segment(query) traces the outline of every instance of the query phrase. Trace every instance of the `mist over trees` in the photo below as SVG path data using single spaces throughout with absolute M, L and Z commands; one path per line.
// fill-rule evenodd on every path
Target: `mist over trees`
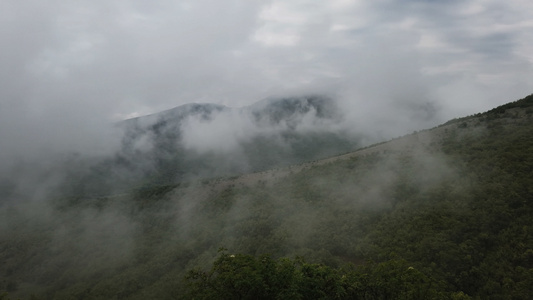
M 308 1 L 286 0 L 250 1 L 183 0 L 177 1 L 73 1 L 4 0 L 0 2 L 0 290 L 0 299 L 207 299 L 211 298 L 436 299 L 530 299 L 532 294 L 531 189 L 531 97 L 505 104 L 533 92 L 533 1 L 360 1 L 350 0 Z
M 51 191 L 55 196 L 90 197 L 124 193 L 132 188 L 176 183 L 195 179 L 237 175 L 305 162 L 353 150 L 362 144 L 364 133 L 348 129 L 336 101 L 326 96 L 313 95 L 307 96 L 266 99 L 251 106 L 235 109 L 213 104 L 188 104 L 156 114 L 122 121 L 106 129 L 114 132 L 115 140 L 111 143 L 116 145 L 108 151 L 92 155 L 75 152 L 44 154 L 33 159 L 16 161 L 8 168 L 0 168 L 0 174 L 4 173 L 3 185 L 22 183 L 30 178 L 34 181 L 33 185 L 44 185 L 42 190 Z
M 143 299 L 147 298 L 250 299 L 321 299 L 385 299 L 529 299 L 533 279 L 532 196 L 533 146 L 533 95 L 484 113 L 453 120 L 438 127 L 330 158 L 299 161 L 286 160 L 273 169 L 266 169 L 259 155 L 255 164 L 251 159 L 245 164 L 256 166 L 258 172 L 243 175 L 191 178 L 185 180 L 167 179 L 164 173 L 136 172 L 135 160 L 164 151 L 183 153 L 192 145 L 206 149 L 191 170 L 196 170 L 209 154 L 209 145 L 196 144 L 192 136 L 180 151 L 177 144 L 166 145 L 175 126 L 161 119 L 134 127 L 138 130 L 123 140 L 127 155 L 97 160 L 73 157 L 65 163 L 41 169 L 44 173 L 32 174 L 21 169 L 2 180 L 0 211 L 0 290 L 10 294 L 2 297 L 49 299 Z M 329 139 L 312 131 L 290 131 L 305 123 L 310 111 L 321 122 L 329 122 L 335 114 L 321 112 L 308 100 L 309 107 L 291 100 L 260 104 L 277 113 L 251 118 L 253 122 L 277 124 L 282 120 L 283 126 L 293 149 L 309 150 L 308 145 Z M 228 108 L 193 106 L 186 108 L 197 112 L 196 125 L 214 121 Z M 266 135 L 265 140 L 250 139 L 239 157 L 254 157 L 249 152 L 276 149 Z M 99 173 L 106 175 L 105 163 L 118 164 L 116 177 L 94 176 Z M 332 149 L 353 146 L 329 136 L 334 141 L 324 143 Z M 132 180 L 113 182 L 122 172 L 140 174 Z M 163 156 L 160 166 L 164 167 L 181 158 Z M 159 144 L 144 148 L 143 139 L 156 141 L 164 136 Z M 93 185 L 83 185 L 87 177 L 96 180 Z M 265 156 L 266 161 L 277 161 L 275 156 Z M 207 167 L 207 174 L 218 175 Z

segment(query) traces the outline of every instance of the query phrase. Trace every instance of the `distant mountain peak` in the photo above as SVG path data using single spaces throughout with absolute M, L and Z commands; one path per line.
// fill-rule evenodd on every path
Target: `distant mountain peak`
M 307 96 L 275 98 L 267 98 L 248 107 L 257 121 L 267 119 L 272 123 L 279 123 L 280 121 L 290 119 L 297 115 L 304 115 L 313 112 L 316 118 L 323 119 L 340 119 L 340 112 L 335 101 L 331 97 L 320 95 L 309 95 Z
M 230 109 L 224 105 L 209 103 L 188 103 L 162 112 L 160 113 L 161 117 L 165 119 L 170 118 L 177 118 L 181 119 L 190 116 L 197 116 L 203 119 L 210 119 L 214 113 L 216 113 Z
M 267 98 L 248 106 L 243 107 L 239 109 L 233 109 L 223 105 L 211 103 L 191 103 L 185 104 L 154 114 L 134 118 L 122 121 L 126 123 L 137 123 L 146 125 L 164 122 L 179 122 L 188 117 L 196 117 L 205 120 L 210 120 L 217 114 L 224 111 L 239 110 L 246 113 L 250 113 L 257 122 L 269 121 L 269 123 L 276 124 L 292 118 L 310 113 L 314 113 L 316 118 L 323 119 L 339 120 L 341 115 L 336 102 L 331 97 L 323 95 L 305 95 L 301 96 Z

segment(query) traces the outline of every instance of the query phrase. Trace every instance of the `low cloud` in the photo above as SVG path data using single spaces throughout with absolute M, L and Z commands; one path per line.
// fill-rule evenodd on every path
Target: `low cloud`
M 234 107 L 244 107 L 267 97 L 317 93 L 335 94 L 352 113 L 349 117 L 360 128 L 382 132 L 382 137 L 437 124 L 450 118 L 482 111 L 532 93 L 531 4 L 526 1 L 507 2 L 489 1 L 482 5 L 474 1 L 437 3 L 420 1 L 361 3 L 354 1 L 331 1 L 311 4 L 294 1 L 240 2 L 224 3 L 204 0 L 175 3 L 156 1 L 148 7 L 140 2 L 110 3 L 91 1 L 68 3 L 53 1 L 49 3 L 8 1 L 3 3 L 0 14 L 4 22 L 1 32 L 0 76 L 3 84 L 0 94 L 0 136 L 3 160 L 45 151 L 100 151 L 117 139 L 112 135 L 107 139 L 106 127 L 120 116 L 135 116 L 153 113 L 191 102 L 208 102 Z

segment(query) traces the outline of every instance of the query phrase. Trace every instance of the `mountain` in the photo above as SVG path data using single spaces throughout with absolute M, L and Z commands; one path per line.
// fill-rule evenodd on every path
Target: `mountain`
M 294 129 L 298 124 L 297 119 L 307 114 L 312 113 L 319 119 L 339 120 L 341 116 L 336 105 L 332 99 L 324 96 L 311 95 L 313 96 L 290 98 L 283 98 L 279 99 L 273 98 L 266 99 L 243 109 L 242 110 L 251 112 L 257 123 L 278 124 L 282 122 L 289 122 L 290 126 L 289 127 Z
M 0 279 L 0 290 L 7 290 L 11 296 L 50 299 L 143 299 L 147 298 L 166 299 L 266 298 L 391 299 L 530 299 L 533 276 L 533 203 L 531 199 L 533 183 L 533 99 L 532 95 L 486 112 L 452 120 L 440 126 L 340 155 L 233 177 L 207 178 L 134 188 L 124 193 L 73 201 L 57 198 L 0 207 Z M 299 104 L 292 106 L 295 112 L 301 112 Z M 277 123 L 269 118 L 258 119 Z
M 122 121 L 113 126 L 119 131 L 119 148 L 100 157 L 61 153 L 55 157 L 43 159 L 47 163 L 19 162 L 4 176 L 0 176 L 0 202 L 12 201 L 21 196 L 16 187 L 30 178 L 34 186 L 41 185 L 48 193 L 52 190 L 53 196 L 78 201 L 82 199 L 124 193 L 134 188 L 154 186 L 256 172 L 322 158 L 352 150 L 360 146 L 360 138 L 342 126 L 343 117 L 334 100 L 325 96 L 313 95 L 308 96 L 265 99 L 248 107 L 231 108 L 215 104 L 187 104 L 155 114 Z
M 255 172 L 317 159 L 349 151 L 358 147 L 359 139 L 340 127 L 342 116 L 338 109 L 334 100 L 323 96 L 302 96 L 302 97 L 266 99 L 248 107 L 232 108 L 214 104 L 188 104 L 152 115 L 126 120 L 116 125 L 123 131 L 120 149 L 110 157 L 105 158 L 85 170 L 92 169 L 82 178 L 67 184 L 78 191 L 85 190 L 88 195 L 104 195 L 111 192 L 111 187 L 102 189 L 106 182 L 114 182 L 113 189 L 122 190 L 132 186 L 168 184 L 201 178 L 210 178 Z M 81 173 L 75 170 L 71 173 Z

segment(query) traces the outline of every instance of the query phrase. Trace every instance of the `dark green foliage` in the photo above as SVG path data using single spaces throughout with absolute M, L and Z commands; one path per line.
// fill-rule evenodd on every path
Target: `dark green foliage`
M 333 268 L 325 265 L 308 263 L 301 258 L 292 260 L 285 258 L 274 260 L 268 255 L 255 256 L 239 254 L 231 255 L 223 252 L 216 260 L 210 270 L 206 272 L 196 270 L 190 271 L 186 277 L 187 285 L 187 291 L 185 297 L 189 299 L 443 299 L 448 298 L 435 281 L 411 266 L 405 260 L 393 259 L 379 264 L 369 263 L 361 267 Z
M 82 197 L 34 203 L 21 201 L 18 205 L 2 206 L 0 213 L 0 290 L 9 290 L 10 297 L 28 297 L 32 293 L 43 299 L 170 299 L 181 298 L 214 299 L 438 299 L 529 299 L 532 293 L 533 267 L 533 122 L 526 110 L 532 107 L 530 96 L 524 100 L 438 128 L 440 136 L 430 144 L 413 142 L 410 149 L 393 146 L 395 142 L 381 144 L 377 150 L 348 159 L 297 166 L 251 177 L 238 177 L 176 185 L 154 185 L 104 197 Z M 216 249 L 222 246 L 231 249 L 218 255 Z M 302 257 L 306 259 L 290 259 L 286 257 Z

